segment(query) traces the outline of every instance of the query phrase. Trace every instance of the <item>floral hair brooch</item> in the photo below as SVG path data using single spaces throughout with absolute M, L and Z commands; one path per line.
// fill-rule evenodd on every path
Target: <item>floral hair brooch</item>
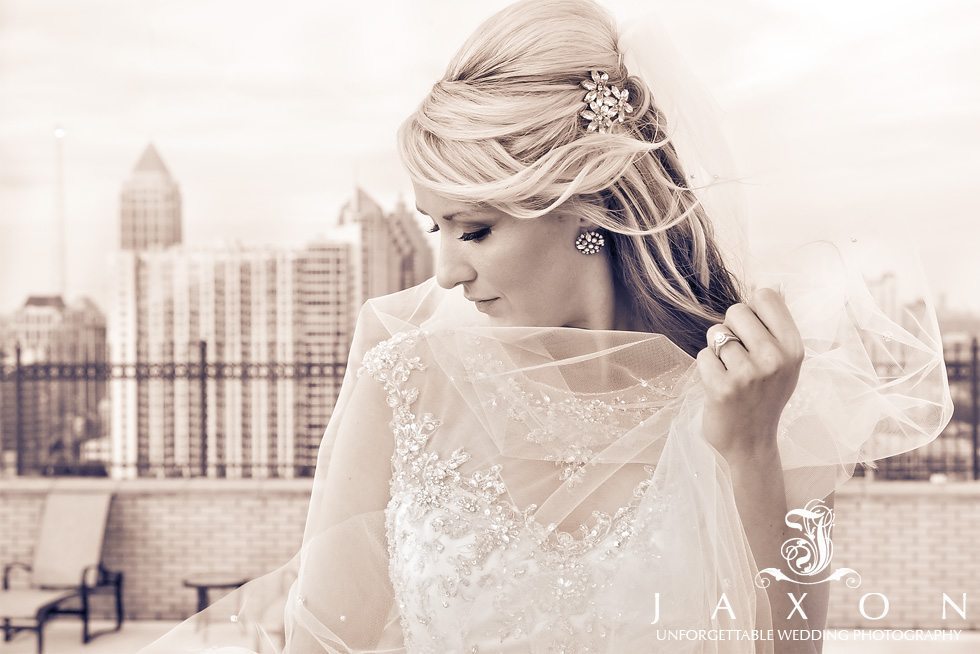
M 628 102 L 629 93 L 627 89 L 620 90 L 616 85 L 607 85 L 609 77 L 607 73 L 596 70 L 591 70 L 591 79 L 584 80 L 580 83 L 588 91 L 584 99 L 587 108 L 580 113 L 582 117 L 590 121 L 587 127 L 588 132 L 606 133 L 610 131 L 614 122 L 624 123 L 625 113 L 632 113 L 634 109 Z

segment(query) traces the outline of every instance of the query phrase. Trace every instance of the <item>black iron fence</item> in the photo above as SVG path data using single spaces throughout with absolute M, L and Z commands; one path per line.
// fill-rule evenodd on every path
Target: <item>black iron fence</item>
M 14 361 L 0 367 L 0 475 L 84 475 L 130 477 L 304 477 L 313 475 L 320 438 L 344 373 L 343 363 L 208 363 L 207 345 L 201 342 L 197 362 L 153 364 L 23 363 L 18 349 Z M 951 479 L 980 479 L 980 433 L 980 394 L 977 338 L 970 343 L 953 346 L 944 353 L 955 410 L 952 421 L 938 439 L 914 451 L 879 461 L 877 471 L 856 470 L 856 474 L 883 479 L 927 480 L 938 474 Z M 246 451 L 231 455 L 221 432 L 226 429 L 208 419 L 223 379 L 241 380 L 243 396 L 248 397 L 250 382 L 295 380 L 294 432 L 289 456 L 279 456 L 276 415 L 269 417 L 264 446 L 270 455 L 259 464 L 251 456 L 256 438 L 240 438 Z M 186 399 L 183 449 L 176 443 L 172 416 L 165 416 L 162 439 L 155 451 L 143 440 L 144 424 L 131 425 L 136 444 L 123 456 L 110 436 L 112 413 L 110 385 L 121 380 L 184 382 L 183 395 Z M 144 392 L 135 402 L 153 402 Z M 135 414 L 149 412 L 146 403 Z M 275 401 L 267 404 L 275 412 Z
M 0 366 L 0 474 L 56 476 L 181 477 L 312 477 L 322 433 L 345 371 L 345 364 L 316 362 L 270 363 L 208 362 L 207 344 L 201 341 L 196 362 L 121 364 L 95 363 L 23 363 L 19 347 L 12 362 Z M 216 399 L 224 400 L 221 380 L 239 380 L 245 407 L 249 406 L 250 384 L 262 379 L 273 385 L 280 380 L 293 380 L 292 433 L 288 457 L 277 456 L 276 433 L 265 444 L 268 455 L 262 463 L 247 460 L 255 446 L 247 433 L 240 440 L 244 448 L 237 460 L 230 454 L 223 435 L 235 427 L 209 421 L 209 413 L 226 413 Z M 147 436 L 148 401 L 153 401 L 146 382 L 162 382 L 169 408 L 173 410 L 174 382 L 184 382 L 180 393 L 175 393 L 185 405 L 183 453 L 176 441 L 173 416 L 164 416 L 162 438 L 155 452 Z M 112 384 L 132 380 L 132 387 L 135 409 L 124 415 L 112 413 Z M 114 420 L 135 422 L 127 427 L 134 437 L 125 449 L 113 441 L 126 440 L 126 433 L 111 434 L 110 424 Z M 278 411 L 274 399 L 264 412 L 271 415 L 273 432 Z M 338 352 L 335 359 L 346 359 L 346 352 Z
M 877 461 L 878 471 L 865 471 L 860 468 L 855 472 L 878 479 L 899 480 L 928 480 L 940 475 L 950 480 L 980 480 L 980 386 L 978 382 L 980 367 L 978 360 L 978 340 L 974 336 L 969 343 L 957 342 L 943 352 L 954 408 L 952 419 L 939 438 L 916 450 Z

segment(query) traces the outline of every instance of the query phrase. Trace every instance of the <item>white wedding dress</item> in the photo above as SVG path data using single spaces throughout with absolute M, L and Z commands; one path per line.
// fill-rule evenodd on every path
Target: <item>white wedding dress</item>
M 703 393 L 694 359 L 662 335 L 619 331 L 494 326 L 455 290 L 443 290 L 431 279 L 415 288 L 366 302 L 360 313 L 346 377 L 322 444 L 302 548 L 288 565 L 244 586 L 207 610 L 209 620 L 226 626 L 205 638 L 198 628 L 202 613 L 181 625 L 142 652 L 412 652 L 771 652 L 772 644 L 749 639 L 664 640 L 671 630 L 716 628 L 748 633 L 771 626 L 767 593 L 755 583 L 757 570 L 737 513 L 727 464 L 700 434 Z M 872 299 L 845 247 L 822 242 L 794 254 L 792 267 L 772 272 L 767 283 L 780 283 L 807 348 L 799 383 L 779 423 L 779 443 L 790 509 L 824 497 L 850 478 L 856 464 L 913 449 L 934 439 L 950 419 L 952 408 L 935 317 L 927 293 L 892 316 Z M 733 610 L 711 617 L 722 593 Z

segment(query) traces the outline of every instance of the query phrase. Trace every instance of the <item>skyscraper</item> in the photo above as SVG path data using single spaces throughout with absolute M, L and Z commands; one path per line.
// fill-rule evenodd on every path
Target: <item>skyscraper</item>
M 181 196 L 178 186 L 171 176 L 155 147 L 150 143 L 133 169 L 131 176 L 124 184 L 120 199 L 121 234 L 120 245 L 122 250 L 143 250 L 155 248 L 165 248 L 182 242 Z
M 326 237 L 299 247 L 253 246 L 173 247 L 165 250 L 125 251 L 115 256 L 109 327 L 110 361 L 119 368 L 145 371 L 111 379 L 111 472 L 114 477 L 157 476 L 290 477 L 314 472 L 321 439 L 340 390 L 358 309 L 368 297 L 394 292 L 422 282 L 432 274 L 432 253 L 417 223 L 402 205 L 388 216 L 359 188 L 353 200 L 344 206 L 339 223 Z M 203 348 L 207 366 L 205 375 L 198 369 Z
M 433 253 L 414 217 L 414 211 L 408 209 L 400 199 L 393 212 L 386 214 L 378 204 L 359 187 L 355 187 L 352 199 L 342 207 L 338 221 L 341 226 L 354 225 L 360 233 L 360 255 L 364 265 L 363 298 L 377 297 L 416 285 L 433 274 Z
M 206 363 L 211 369 L 206 375 L 162 374 L 145 378 L 128 377 L 112 379 L 112 475 L 118 478 L 149 474 L 157 476 L 270 476 L 291 477 L 314 469 L 320 437 L 334 403 L 349 347 L 356 308 L 352 293 L 359 285 L 359 267 L 354 261 L 355 245 L 342 239 L 316 242 L 299 249 L 256 247 L 171 248 L 165 251 L 123 252 L 116 258 L 109 339 L 112 363 L 144 363 L 161 370 L 172 364 L 186 370 L 200 361 L 202 343 Z M 304 376 L 304 364 L 317 364 L 316 374 Z

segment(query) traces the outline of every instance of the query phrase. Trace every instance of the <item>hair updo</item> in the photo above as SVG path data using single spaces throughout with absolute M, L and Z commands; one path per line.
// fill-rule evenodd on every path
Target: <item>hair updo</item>
M 585 217 L 605 231 L 617 287 L 646 331 L 664 334 L 693 357 L 705 347 L 707 327 L 723 320 L 727 307 L 742 300 L 738 281 L 724 265 L 708 216 L 687 184 L 663 117 L 644 81 L 625 70 L 618 45 L 619 35 L 614 19 L 594 0 L 520 0 L 487 19 L 455 54 L 446 71 L 414 113 L 401 124 L 397 136 L 399 153 L 409 174 L 417 184 L 459 202 L 486 204 L 519 219 L 532 219 L 554 211 Z M 580 116 L 586 91 L 580 84 L 595 69 L 608 73 L 608 83 L 628 92 L 633 109 L 606 134 L 586 131 L 588 120 Z

